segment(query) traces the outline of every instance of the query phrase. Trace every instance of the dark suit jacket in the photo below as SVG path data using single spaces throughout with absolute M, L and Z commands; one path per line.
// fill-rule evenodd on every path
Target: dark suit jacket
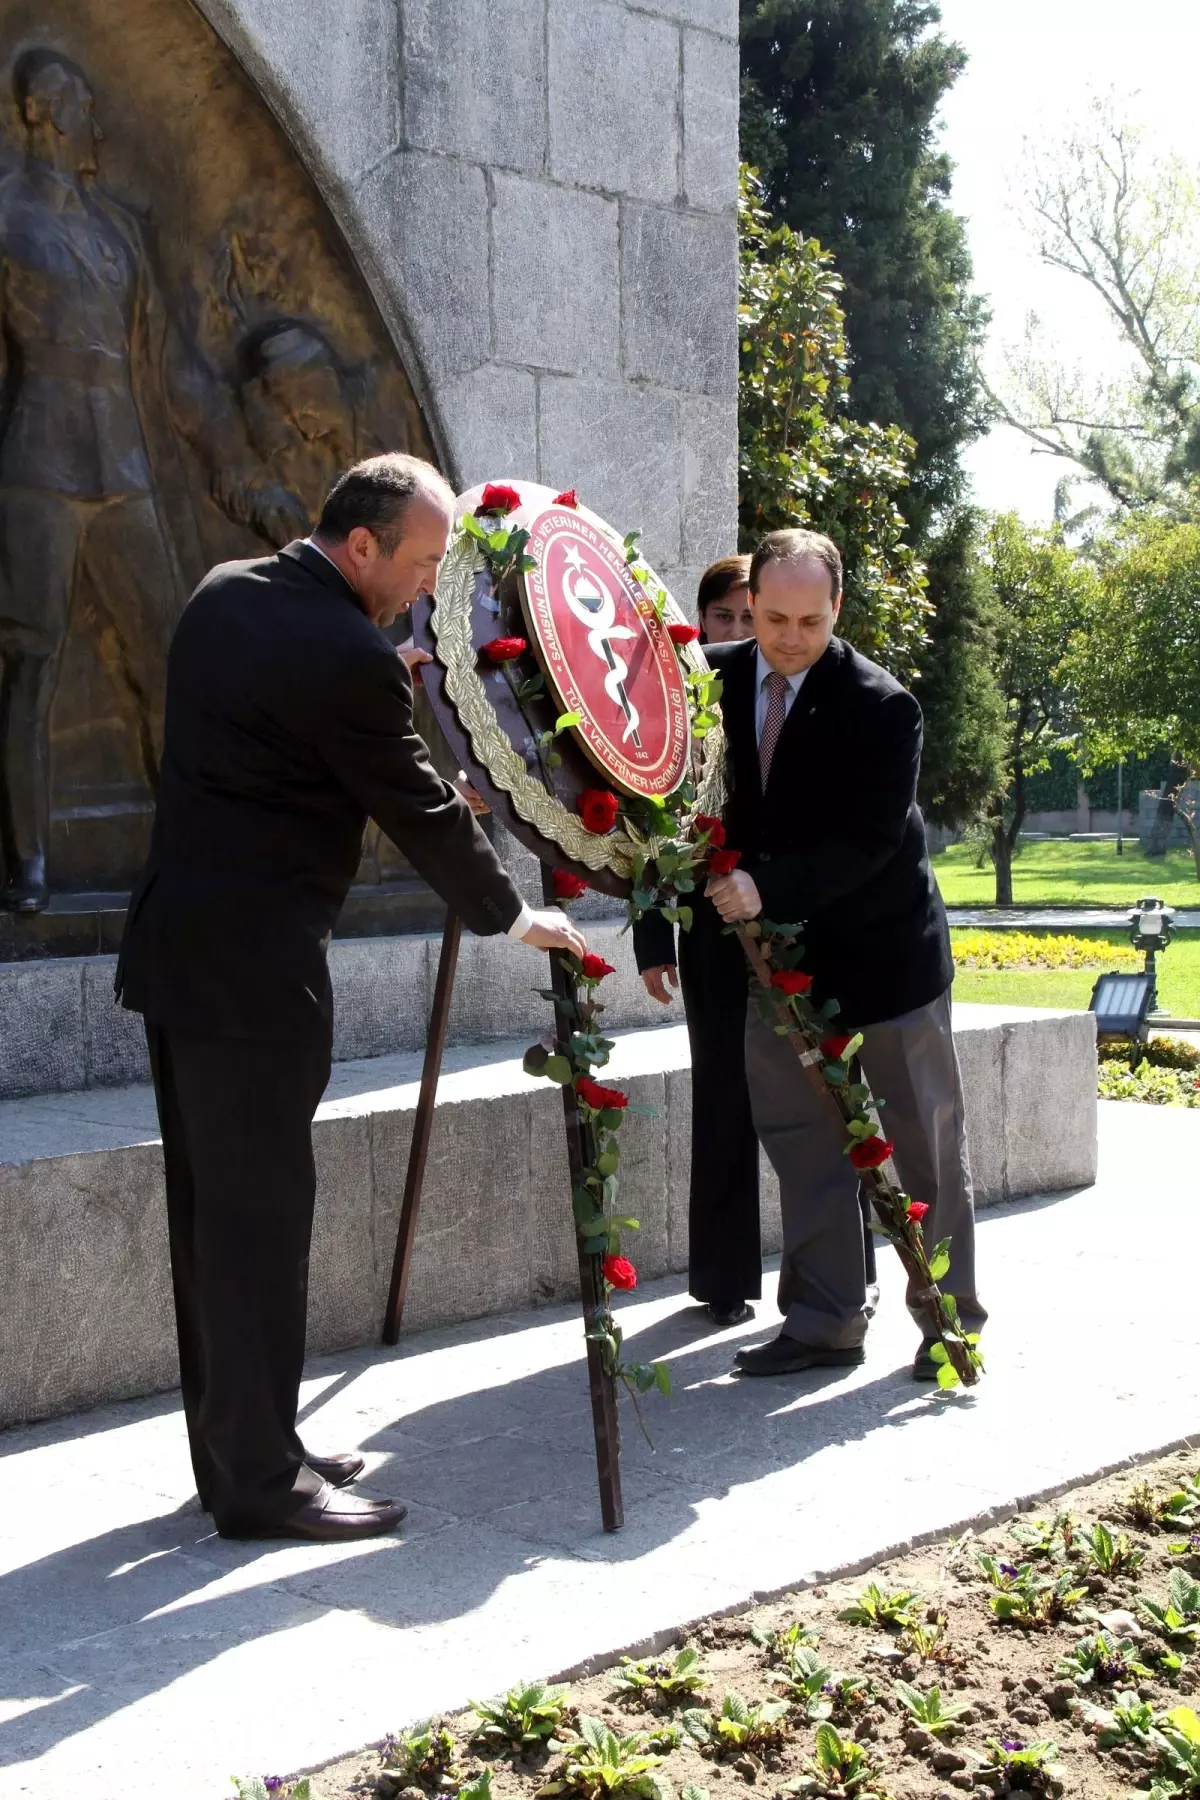
M 922 716 L 916 700 L 895 679 L 836 637 L 806 677 L 780 735 L 765 795 L 761 785 L 755 723 L 756 641 L 710 646 L 705 655 L 723 677 L 722 708 L 729 746 L 730 800 L 725 817 L 729 846 L 738 850 L 762 897 L 765 916 L 777 923 L 804 923 L 805 969 L 814 976 L 814 1001 L 838 1000 L 840 1024 L 858 1027 L 900 1015 L 933 1000 L 951 984 L 953 973 L 946 916 L 928 858 L 924 826 L 915 798 L 922 739 Z M 675 960 L 670 927 L 655 913 L 634 928 L 638 963 L 643 968 Z M 708 938 L 721 930 L 714 907 L 702 901 L 692 928 Z
M 358 866 L 366 817 L 374 818 L 432 887 L 481 935 L 505 931 L 519 915 L 521 899 L 466 804 L 434 770 L 412 724 L 412 683 L 406 667 L 334 566 L 301 542 L 273 557 L 219 566 L 200 584 L 177 627 L 168 658 L 164 752 L 150 856 L 131 903 L 117 973 L 117 991 L 126 1006 L 174 1029 L 270 1039 L 328 1022 L 332 1009 L 325 958 L 330 935 Z

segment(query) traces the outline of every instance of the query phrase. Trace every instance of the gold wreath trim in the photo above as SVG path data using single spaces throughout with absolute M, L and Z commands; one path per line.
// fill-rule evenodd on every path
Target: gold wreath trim
M 602 836 L 588 831 L 580 818 L 544 787 L 500 726 L 478 668 L 478 654 L 472 642 L 473 605 L 476 575 L 488 566 L 472 537 L 458 528 L 439 573 L 431 617 L 439 658 L 446 670 L 445 689 L 469 738 L 474 758 L 509 797 L 518 815 L 573 861 L 591 869 L 607 868 L 623 880 L 633 880 L 635 856 L 653 854 L 654 839 L 646 840 L 620 816 L 613 832 Z M 698 810 L 718 816 L 723 812 L 727 796 L 723 729 L 717 725 L 702 740 L 703 767 L 698 787 Z M 681 652 L 687 668 L 695 672 L 705 671 L 708 665 L 696 645 L 686 645 Z M 665 588 L 668 616 L 683 622 L 683 616 Z

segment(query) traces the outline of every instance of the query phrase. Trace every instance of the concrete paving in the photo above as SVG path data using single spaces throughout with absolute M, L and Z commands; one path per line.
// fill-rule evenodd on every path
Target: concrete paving
M 1089 927 L 1120 929 L 1126 927 L 1129 908 L 1071 907 L 1035 907 L 947 906 L 947 915 L 952 926 L 1024 930 L 1054 928 L 1065 930 Z M 1174 922 L 1176 929 L 1200 929 L 1200 909 L 1176 908 Z
M 221 1542 L 196 1507 L 175 1397 L 136 1401 L 0 1435 L 0 1796 L 44 1800 L 74 1790 L 104 1800 L 150 1790 L 184 1800 L 218 1800 L 233 1772 L 286 1773 L 327 1760 L 398 1726 L 529 1675 L 558 1673 L 648 1641 L 689 1621 L 996 1514 L 1200 1431 L 1195 1373 L 1200 1320 L 1179 1279 L 1200 1250 L 1194 1166 L 1200 1151 L 1200 1117 L 1190 1112 L 1105 1104 L 1100 1182 L 1072 1194 L 995 1209 L 980 1219 L 982 1289 L 992 1310 L 989 1376 L 975 1394 L 944 1397 L 910 1383 L 914 1331 L 902 1310 L 895 1259 L 882 1257 L 883 1299 L 862 1369 L 740 1384 L 728 1374 L 735 1344 L 775 1329 L 770 1307 L 761 1308 L 757 1331 L 714 1336 L 689 1306 L 678 1277 L 646 1286 L 621 1308 L 636 1353 L 670 1359 L 677 1394 L 647 1403 L 653 1455 L 625 1413 L 626 1529 L 609 1538 L 599 1528 L 578 1317 L 570 1306 L 464 1326 L 311 1363 L 304 1389 L 303 1433 L 315 1449 L 362 1446 L 369 1458 L 368 1490 L 404 1496 L 412 1508 L 405 1536 L 342 1548 Z

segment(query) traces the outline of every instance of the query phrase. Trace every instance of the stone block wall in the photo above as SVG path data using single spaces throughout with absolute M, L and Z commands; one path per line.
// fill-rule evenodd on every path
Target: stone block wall
M 461 488 L 486 476 L 535 478 L 555 486 L 571 484 L 620 530 L 643 529 L 645 550 L 682 605 L 691 606 L 702 566 L 736 547 L 736 182 L 738 73 L 736 0 L 198 0 L 260 88 L 323 192 L 406 360 L 449 474 Z

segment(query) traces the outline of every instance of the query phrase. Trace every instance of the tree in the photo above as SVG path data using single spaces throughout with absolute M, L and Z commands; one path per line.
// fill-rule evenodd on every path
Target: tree
M 807 526 L 827 532 L 840 545 L 846 568 L 846 598 L 840 630 L 854 645 L 904 679 L 912 679 L 922 649 L 929 612 L 923 570 L 905 536 L 905 522 L 897 501 L 908 480 L 914 446 L 897 427 L 858 423 L 849 417 L 849 359 L 840 304 L 841 283 L 822 247 L 785 227 L 773 227 L 752 172 L 743 170 L 740 203 L 740 527 L 743 547 L 752 548 L 768 530 Z
M 1004 783 L 1006 707 L 996 677 L 997 603 L 990 575 L 980 556 L 981 516 L 966 508 L 957 510 L 927 551 L 930 588 L 940 595 L 919 660 L 915 689 L 923 710 L 925 725 L 919 796 L 925 815 L 938 824 L 954 827 L 977 820 Z
M 998 413 L 1046 452 L 1087 476 L 1124 510 L 1157 503 L 1180 513 L 1194 510 L 1200 451 L 1200 197 L 1194 173 L 1178 158 L 1152 155 L 1138 127 L 1119 117 L 1109 100 L 1094 102 L 1085 124 L 1031 153 L 1026 213 L 1042 262 L 1075 278 L 1082 301 L 1107 320 L 1125 351 L 1125 367 L 1116 379 L 1094 380 L 1045 356 L 1037 319 L 1031 319 L 1025 351 L 1013 359 L 1005 392 L 991 395 Z
M 1128 755 L 1171 743 L 1175 755 L 1164 798 L 1186 827 L 1200 880 L 1200 824 L 1194 804 L 1181 800 L 1186 779 L 1200 775 L 1200 525 L 1147 514 L 1122 527 L 1101 548 L 1101 577 L 1072 640 L 1063 671 L 1076 694 L 1088 753 L 1094 760 Z
M 962 221 L 947 208 L 952 164 L 936 147 L 936 118 L 941 99 L 965 66 L 965 52 L 935 32 L 941 13 L 932 0 L 741 0 L 743 156 L 761 171 L 767 205 L 775 216 L 829 251 L 844 283 L 846 329 L 854 355 L 850 417 L 896 423 L 916 441 L 912 483 L 901 504 L 919 543 L 935 512 L 951 505 L 962 490 L 958 454 L 985 423 L 973 361 L 986 319 L 981 302 L 970 293 L 971 268 Z
M 1005 707 L 1004 778 L 988 805 L 991 855 L 996 873 L 996 904 L 1012 904 L 1012 862 L 1017 840 L 1028 809 L 1027 778 L 1048 765 L 1051 752 L 1075 741 L 1071 691 L 1064 685 L 1063 670 L 1068 645 L 1089 615 L 1096 582 L 1095 571 L 1064 543 L 1059 531 L 1031 529 L 1012 513 L 996 516 L 986 535 L 985 560 L 996 598 L 996 677 Z

